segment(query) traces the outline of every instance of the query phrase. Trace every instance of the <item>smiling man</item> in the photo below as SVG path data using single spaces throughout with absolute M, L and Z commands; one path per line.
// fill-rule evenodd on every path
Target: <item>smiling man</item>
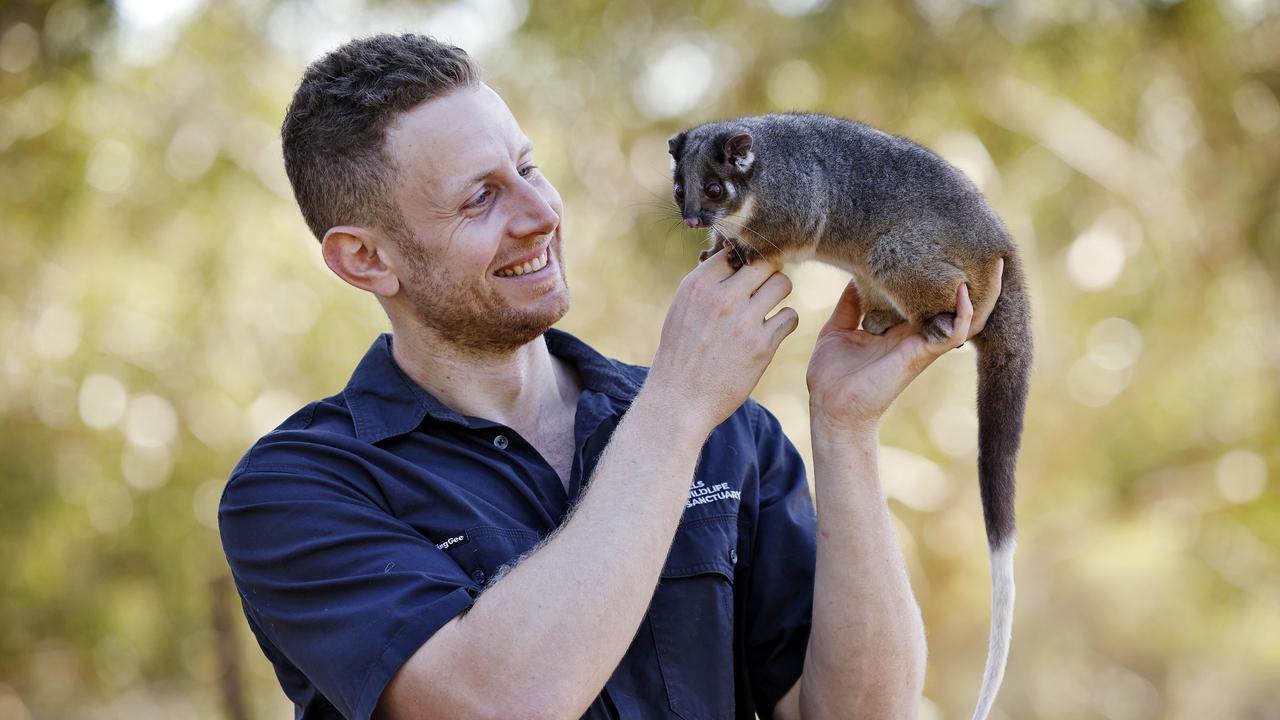
M 771 415 L 747 397 L 797 319 L 790 308 L 775 309 L 791 289 L 787 276 L 761 262 L 735 272 L 719 254 L 693 269 L 676 291 L 650 369 L 614 362 L 553 326 L 570 308 L 564 270 L 561 198 L 535 163 L 530 140 L 463 51 L 417 35 L 381 36 L 349 42 L 308 68 L 283 124 L 284 159 L 300 206 L 332 272 L 380 301 L 393 331 L 375 340 L 343 392 L 308 405 L 254 445 L 233 471 L 219 509 L 221 536 L 248 621 L 300 718 L 543 718 L 910 717 L 919 701 L 925 655 L 922 628 L 876 473 L 876 427 L 880 416 L 911 379 L 944 351 L 904 324 L 877 338 L 859 330 L 857 295 L 847 291 L 821 334 L 808 374 L 813 426 L 817 515 L 800 458 Z M 976 333 L 989 308 L 974 314 L 962 285 L 958 290 L 957 338 Z

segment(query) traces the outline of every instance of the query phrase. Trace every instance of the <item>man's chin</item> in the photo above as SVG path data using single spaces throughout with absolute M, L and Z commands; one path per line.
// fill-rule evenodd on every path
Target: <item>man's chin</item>
M 563 317 L 569 309 L 569 297 L 566 289 L 563 293 L 561 302 L 539 308 L 517 311 L 513 309 L 490 316 L 485 323 L 461 323 L 439 328 L 448 343 L 465 352 L 488 355 L 500 355 L 512 352 L 537 339 Z
M 570 303 L 569 291 L 562 273 L 559 282 L 535 297 L 512 297 L 504 293 L 469 293 L 462 290 L 432 294 L 423 292 L 424 283 L 412 286 L 409 298 L 417 321 L 448 345 L 463 353 L 484 355 L 507 354 L 537 339 L 567 313 Z
M 569 312 L 570 300 L 567 289 L 564 289 L 556 304 L 536 312 L 530 312 L 525 315 L 525 322 L 521 324 L 531 334 L 526 343 L 540 336 L 562 319 Z
M 513 325 L 518 325 L 527 329 L 539 328 L 533 337 L 536 337 L 552 326 L 566 315 L 570 306 L 570 294 L 566 285 L 561 284 L 557 289 L 544 295 L 533 302 L 519 308 L 510 307 L 507 316 Z

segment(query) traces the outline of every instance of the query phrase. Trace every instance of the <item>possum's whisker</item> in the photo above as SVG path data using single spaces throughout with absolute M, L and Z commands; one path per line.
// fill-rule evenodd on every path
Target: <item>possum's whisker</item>
M 643 200 L 627 204 L 626 207 L 632 208 L 639 207 L 668 214 L 679 215 L 679 210 L 668 200 L 652 199 L 654 200 Z
M 747 227 L 745 223 L 735 223 L 728 221 L 728 218 L 719 218 L 712 226 L 723 224 L 733 230 L 749 233 L 770 246 L 776 251 L 781 254 L 783 252 L 781 248 L 762 234 Z
M 678 213 L 679 208 L 675 206 L 672 198 L 669 194 L 665 194 L 658 192 L 647 186 L 642 186 L 643 193 L 649 196 L 650 200 L 634 203 L 632 205 L 648 204 L 659 205 L 672 211 Z
M 723 217 L 716 220 L 716 224 L 721 224 L 733 230 L 749 233 L 764 242 L 776 249 L 782 251 L 779 247 L 762 234 L 750 228 L 743 222 L 730 221 L 728 217 Z
M 661 228 L 664 251 L 671 239 L 673 232 L 679 230 L 683 223 L 683 217 L 679 208 L 669 195 L 655 191 L 647 186 L 643 186 L 642 190 L 650 199 L 642 199 L 627 205 L 628 208 L 640 208 L 638 213 L 643 219 L 646 229 Z

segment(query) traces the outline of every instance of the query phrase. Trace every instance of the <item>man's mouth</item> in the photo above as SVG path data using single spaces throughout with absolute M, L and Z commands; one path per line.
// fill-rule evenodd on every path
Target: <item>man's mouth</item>
M 494 272 L 495 275 L 501 277 L 514 277 L 535 272 L 546 266 L 549 261 L 549 245 L 540 252 L 540 254 L 533 258 L 506 266 Z

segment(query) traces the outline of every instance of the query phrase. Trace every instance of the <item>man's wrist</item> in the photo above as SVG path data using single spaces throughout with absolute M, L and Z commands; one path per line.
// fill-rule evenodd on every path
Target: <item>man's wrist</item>
M 874 446 L 878 444 L 879 418 L 834 418 L 820 408 L 811 405 L 810 414 L 811 436 L 815 451 L 821 446 L 830 447 L 863 446 L 869 445 Z
M 687 395 L 674 391 L 662 384 L 646 382 L 632 402 L 631 411 L 645 414 L 661 424 L 672 442 L 677 443 L 688 442 L 700 448 L 714 427 L 713 423 L 704 416 L 708 414 L 700 408 Z

